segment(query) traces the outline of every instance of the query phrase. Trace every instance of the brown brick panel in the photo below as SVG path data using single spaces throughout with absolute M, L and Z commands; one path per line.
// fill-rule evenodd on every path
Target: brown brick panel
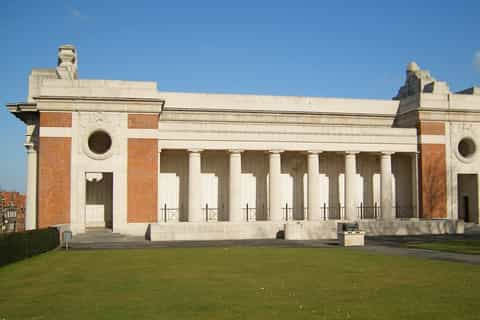
M 420 181 L 419 185 L 420 201 L 420 217 L 425 218 L 447 218 L 446 201 L 446 162 L 445 145 L 441 144 L 420 144 L 419 171 L 419 177 Z
M 52 225 L 70 223 L 70 190 L 71 150 L 71 138 L 67 137 L 40 137 L 39 147 L 38 196 L 38 224 L 41 229 Z
M 72 125 L 72 117 L 71 113 L 67 112 L 40 112 L 40 127 L 71 127 Z
M 156 114 L 152 115 L 146 114 L 129 114 L 128 117 L 128 128 L 137 129 L 157 129 L 158 127 L 158 115 Z
M 127 219 L 128 223 L 141 222 L 157 222 L 157 176 L 158 164 L 157 157 L 158 143 L 156 139 L 128 139 L 128 146 L 127 193 L 127 208 L 128 212 Z
M 421 121 L 423 122 L 419 122 L 418 127 L 419 134 L 424 135 L 445 135 L 445 124 L 442 122 L 429 122 Z

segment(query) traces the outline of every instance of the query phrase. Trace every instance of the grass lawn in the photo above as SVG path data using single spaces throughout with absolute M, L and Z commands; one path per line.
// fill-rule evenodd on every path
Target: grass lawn
M 432 242 L 424 243 L 420 243 L 408 244 L 408 248 L 409 247 L 432 250 L 452 252 L 455 253 L 471 254 L 478 255 L 480 254 L 480 240 L 455 240 L 453 241 Z
M 436 319 L 479 319 L 480 287 L 480 267 L 466 264 L 381 255 L 357 250 L 341 248 L 210 248 L 177 249 L 158 249 L 78 251 L 55 251 L 0 268 L 0 319 L 245 319 Z

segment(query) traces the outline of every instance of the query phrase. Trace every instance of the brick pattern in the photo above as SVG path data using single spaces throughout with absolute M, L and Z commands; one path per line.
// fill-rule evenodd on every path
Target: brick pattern
M 441 144 L 420 144 L 419 171 L 419 188 L 420 218 L 447 218 L 446 199 L 446 156 L 445 145 Z
M 158 115 L 156 114 L 152 115 L 146 114 L 129 114 L 128 117 L 128 128 L 137 129 L 157 129 L 158 127 Z
M 442 122 L 430 122 L 420 121 L 418 125 L 418 133 L 421 135 L 445 135 L 445 124 Z
M 57 224 L 64 224 L 70 222 L 70 190 L 71 150 L 71 138 L 45 137 L 40 137 L 39 143 L 38 196 L 38 227 L 42 228 Z
M 72 114 L 68 112 L 40 112 L 40 127 L 72 127 Z
M 128 139 L 128 145 L 127 194 L 127 208 L 128 212 L 127 219 L 128 223 L 143 222 L 157 222 L 157 196 L 158 181 L 157 177 L 158 163 L 157 159 L 158 143 L 156 139 Z

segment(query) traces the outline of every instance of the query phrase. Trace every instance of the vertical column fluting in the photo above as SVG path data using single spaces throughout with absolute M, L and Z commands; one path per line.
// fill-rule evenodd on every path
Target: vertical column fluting
M 283 220 L 281 208 L 281 151 L 270 151 L 269 156 L 269 220 L 274 221 L 281 221 Z
M 201 150 L 189 150 L 189 164 L 188 191 L 188 222 L 201 222 L 205 220 L 202 215 L 201 206 Z
M 308 175 L 308 190 L 307 197 L 308 203 L 307 216 L 308 220 L 320 220 L 321 218 L 320 189 L 319 162 L 319 152 L 312 151 L 308 153 L 307 167 Z
M 383 152 L 381 155 L 381 213 L 383 219 L 392 219 L 396 216 L 392 207 L 392 173 L 391 158 L 392 152 Z
M 242 216 L 241 201 L 241 150 L 230 150 L 229 159 L 229 220 L 233 222 L 246 221 L 246 217 Z
M 346 152 L 345 157 L 345 220 L 355 220 L 356 195 L 356 190 L 357 186 L 356 181 L 356 154 L 359 152 Z

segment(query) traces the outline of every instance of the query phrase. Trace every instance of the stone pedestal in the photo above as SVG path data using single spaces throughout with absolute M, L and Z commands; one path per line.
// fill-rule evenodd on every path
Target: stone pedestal
M 364 240 L 365 232 L 363 231 L 342 231 L 338 233 L 338 238 L 340 245 L 345 247 L 352 246 L 364 246 Z

